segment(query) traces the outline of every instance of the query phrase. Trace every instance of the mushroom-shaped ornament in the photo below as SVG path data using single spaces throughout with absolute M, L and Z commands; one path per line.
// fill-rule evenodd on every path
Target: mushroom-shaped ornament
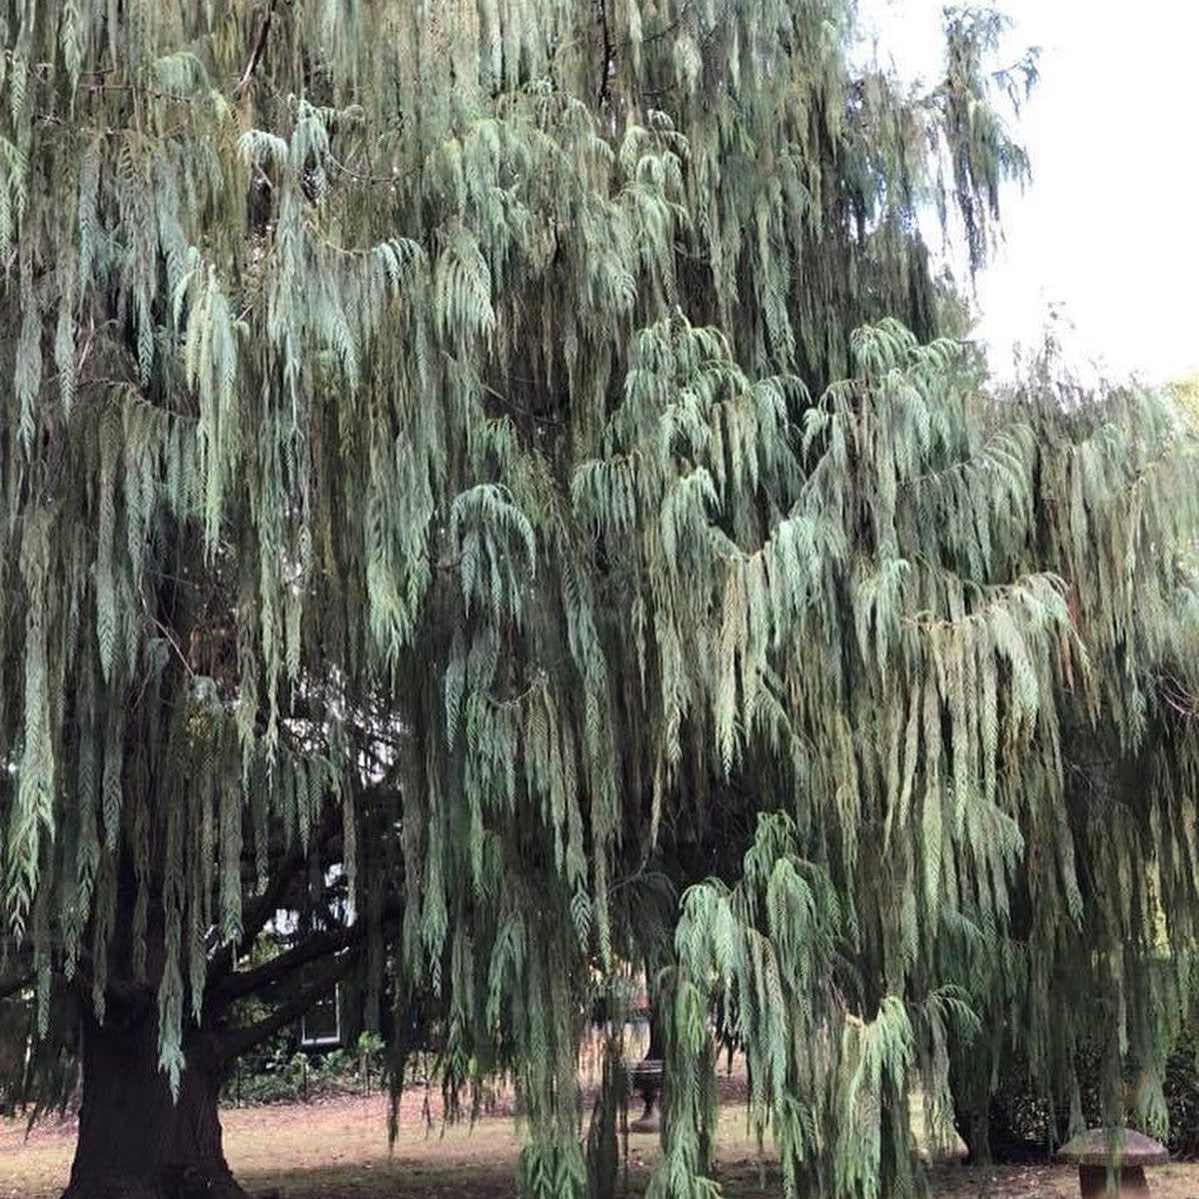
M 1144 1172 L 1144 1166 L 1164 1164 L 1170 1159 L 1164 1146 L 1144 1134 L 1128 1129 L 1092 1129 L 1070 1140 L 1056 1154 L 1058 1160 L 1079 1166 L 1081 1199 L 1109 1199 L 1113 1195 L 1126 1199 L 1148 1199 L 1150 1194 Z M 1116 1175 L 1117 1185 L 1113 1192 L 1108 1191 L 1109 1166 Z

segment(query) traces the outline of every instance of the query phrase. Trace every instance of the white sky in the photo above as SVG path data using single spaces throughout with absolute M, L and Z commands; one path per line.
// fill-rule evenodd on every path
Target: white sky
M 1040 80 L 1016 130 L 1032 159 L 1033 181 L 1022 195 L 1013 189 L 1005 198 L 1004 245 L 978 286 L 979 335 L 989 344 L 993 366 L 1002 374 L 1011 365 L 1013 344 L 1036 345 L 1052 304 L 1072 327 L 1064 343 L 1078 367 L 1097 364 L 1110 375 L 1137 374 L 1152 382 L 1199 373 L 1199 0 L 993 0 L 1014 22 L 1007 65 L 1025 45 L 1041 46 Z M 938 67 L 942 0 L 861 0 L 863 23 L 878 29 L 880 58 L 894 58 L 903 72 L 932 80 Z

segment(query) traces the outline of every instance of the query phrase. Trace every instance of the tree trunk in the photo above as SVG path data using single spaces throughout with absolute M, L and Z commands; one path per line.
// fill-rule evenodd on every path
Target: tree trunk
M 213 1035 L 193 1028 L 184 1045 L 187 1060 L 177 1100 L 173 1100 L 166 1076 L 159 1069 L 155 1004 L 132 1011 L 111 1008 L 102 1026 L 88 1013 L 84 1019 L 82 1057 L 83 1082 L 77 1147 L 69 1185 L 62 1199 L 236 1199 L 245 1199 L 245 1193 L 234 1181 L 224 1157 L 218 1110 L 220 1060 Z

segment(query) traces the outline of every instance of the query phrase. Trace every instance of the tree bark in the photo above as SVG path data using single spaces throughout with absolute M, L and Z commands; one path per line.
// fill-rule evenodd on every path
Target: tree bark
M 245 1199 L 246 1193 L 235 1182 L 224 1157 L 218 1109 L 221 1063 L 215 1036 L 205 1029 L 191 1030 L 184 1045 L 187 1060 L 177 1099 L 173 1099 L 166 1076 L 159 1070 L 155 1004 L 129 1009 L 110 1009 L 102 1026 L 90 1012 L 84 1018 L 82 1053 L 82 1094 L 77 1147 L 69 1185 L 62 1199 L 236 1199 Z

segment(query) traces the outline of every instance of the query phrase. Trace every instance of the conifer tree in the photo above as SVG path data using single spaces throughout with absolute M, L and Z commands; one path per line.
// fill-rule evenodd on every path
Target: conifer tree
M 366 1016 L 430 1008 L 443 1034 L 442 1079 L 451 1112 L 497 1074 L 514 1082 L 526 1119 L 520 1184 L 538 1199 L 611 1193 L 622 1054 L 619 996 L 630 972 L 649 968 L 668 1047 L 664 1158 L 650 1189 L 663 1199 L 712 1194 L 712 1021 L 746 1048 L 753 1124 L 778 1147 L 789 1194 L 867 1196 L 916 1190 L 906 1100 L 919 1079 L 936 1126 L 951 1118 L 950 1058 L 1018 1039 L 1049 1087 L 1067 1087 L 1082 1025 L 1110 1045 L 1111 1079 L 1140 1068 L 1143 1116 L 1158 1113 L 1161 1063 L 1184 1003 L 1197 897 L 1193 443 L 1163 400 L 1128 389 L 1086 398 L 1039 374 L 1018 395 L 990 397 L 977 362 L 945 334 L 954 296 L 933 278 L 919 216 L 936 209 L 980 264 L 993 238 L 1000 184 L 1025 169 L 998 113 L 1033 70 L 990 71 L 1001 22 L 974 9 L 948 15 L 944 80 L 920 93 L 857 61 L 849 0 L 62 0 L 0 0 L 0 378 L 10 381 L 0 429 L 0 740 L 9 769 L 0 792 L 6 990 L 31 988 L 38 1044 L 22 1084 L 46 1094 L 72 1047 L 83 1061 L 83 1110 L 69 1199 L 241 1194 L 221 1155 L 216 1087 L 235 1055 L 288 1023 L 338 978 L 361 980 Z M 587 1131 L 580 1128 L 577 1053 L 585 1012 L 598 995 L 613 1015 L 604 1085 Z M 270 962 L 245 958 L 279 907 L 299 913 L 294 944 Z M 238 1000 L 265 998 L 269 1017 L 239 1024 Z

